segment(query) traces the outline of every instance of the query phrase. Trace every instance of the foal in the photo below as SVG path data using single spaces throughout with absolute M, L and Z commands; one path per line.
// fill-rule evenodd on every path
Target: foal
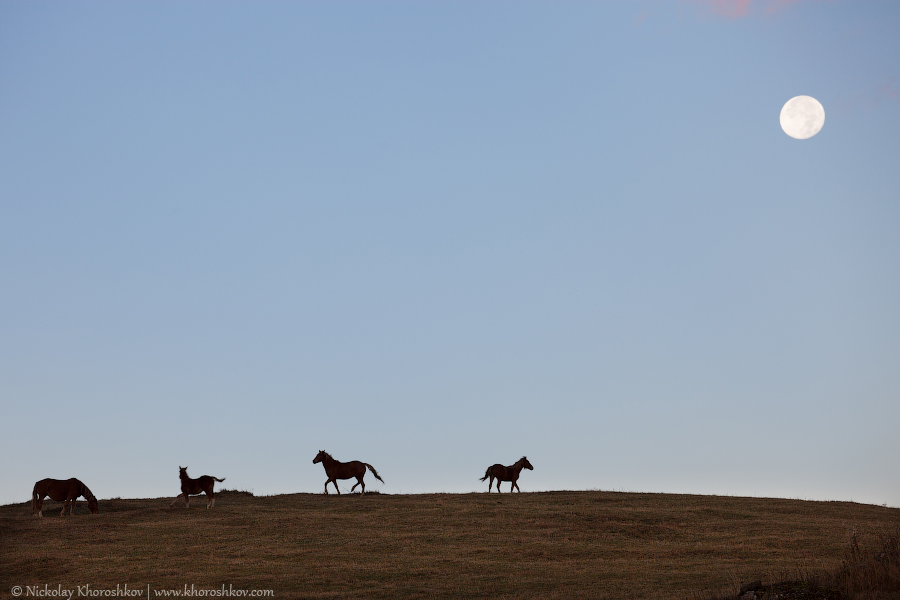
M 198 495 L 204 491 L 208 498 L 207 509 L 214 506 L 214 481 L 223 482 L 225 478 L 220 479 L 212 476 L 205 475 L 195 479 L 189 478 L 186 471 L 187 467 L 180 467 L 179 475 L 182 493 L 175 497 L 170 505 L 170 508 L 180 497 L 184 497 L 187 509 L 189 506 L 189 495 Z
M 484 476 L 479 481 L 483 481 L 490 477 L 489 488 L 489 493 L 495 478 L 497 479 L 497 490 L 500 494 L 500 481 L 511 481 L 511 493 L 515 489 L 522 493 L 517 483 L 520 473 L 523 467 L 533 471 L 533 467 L 524 455 L 523 457 L 514 464 L 510 466 L 505 466 L 496 464 L 488 468 Z
M 89 509 L 93 515 L 99 512 L 97 499 L 87 487 L 80 480 L 73 478 L 66 480 L 58 480 L 48 478 L 37 482 L 34 486 L 32 496 L 32 516 L 36 513 L 38 517 L 42 517 L 42 508 L 44 497 L 49 496 L 52 500 L 60 502 L 66 501 L 59 516 L 63 516 L 71 501 L 70 515 L 74 515 L 76 500 L 79 496 L 83 496 L 87 499 Z

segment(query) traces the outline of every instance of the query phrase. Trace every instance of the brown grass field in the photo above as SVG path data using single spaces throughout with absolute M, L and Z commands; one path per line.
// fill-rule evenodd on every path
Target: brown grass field
M 46 499 L 43 519 L 32 518 L 30 503 L 0 506 L 0 598 L 12 597 L 13 586 L 22 586 L 22 598 L 29 597 L 26 586 L 46 591 L 89 585 L 92 591 L 129 587 L 153 598 L 164 589 L 273 590 L 275 598 L 697 598 L 734 597 L 743 582 L 801 577 L 840 569 L 853 528 L 864 542 L 900 525 L 900 509 L 840 502 L 590 491 L 501 494 L 342 495 L 300 494 L 255 497 L 245 492 L 218 492 L 215 508 L 207 510 L 204 496 L 195 498 L 189 511 L 181 504 L 169 509 L 170 498 L 100 500 L 100 515 L 91 515 L 82 499 L 75 516 L 59 517 L 60 504 Z

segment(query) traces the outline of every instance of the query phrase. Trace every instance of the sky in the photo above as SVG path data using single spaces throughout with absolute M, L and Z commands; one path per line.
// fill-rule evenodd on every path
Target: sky
M 839 500 L 900 506 L 900 50 L 900 2 L 859 0 L 657 0 L 609 2 L 16 2 L 0 1 L 0 392 L 0 504 L 26 502 L 37 479 L 78 477 L 100 498 L 177 496 L 179 470 L 228 478 L 220 487 L 266 494 L 322 493 L 326 475 L 312 460 L 322 448 L 339 460 L 372 463 L 386 483 L 366 477 L 368 489 L 391 493 L 486 492 L 485 469 L 527 456 L 534 467 L 518 480 L 522 491 L 600 490 Z M 781 106 L 797 94 L 815 97 L 826 109 L 823 130 L 808 140 L 791 139 L 779 126 Z

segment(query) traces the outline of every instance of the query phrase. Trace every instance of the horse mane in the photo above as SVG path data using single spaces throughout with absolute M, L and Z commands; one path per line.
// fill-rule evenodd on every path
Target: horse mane
M 332 455 L 323 450 L 319 451 L 326 456 L 324 457 L 326 457 L 331 460 L 335 460 Z
M 81 495 L 87 499 L 96 501 L 96 497 L 92 493 L 88 487 L 82 482 L 80 482 L 80 489 Z

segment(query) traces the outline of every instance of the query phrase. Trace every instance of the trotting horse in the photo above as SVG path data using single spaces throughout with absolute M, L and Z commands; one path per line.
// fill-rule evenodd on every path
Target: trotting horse
M 484 476 L 479 481 L 483 481 L 490 478 L 489 487 L 489 493 L 496 477 L 497 481 L 497 490 L 500 494 L 500 483 L 504 481 L 511 481 L 511 493 L 515 489 L 522 493 L 517 483 L 520 473 L 523 467 L 533 471 L 533 467 L 524 455 L 523 457 L 514 464 L 510 466 L 505 466 L 496 464 L 488 468 Z
M 353 485 L 350 491 L 352 492 L 357 485 L 361 485 L 363 494 L 365 491 L 365 485 L 363 480 L 367 467 L 379 481 L 384 482 L 372 465 L 358 461 L 352 461 L 345 463 L 335 460 L 331 455 L 324 451 L 320 451 L 313 460 L 313 464 L 321 462 L 329 479 L 325 483 L 325 493 L 328 494 L 327 484 L 332 482 L 339 496 L 341 494 L 337 484 L 337 479 L 349 479 L 354 477 L 357 479 L 357 483 Z
M 76 478 L 71 478 L 67 480 L 59 480 L 48 478 L 37 482 L 34 486 L 32 496 L 32 516 L 36 513 L 38 517 L 42 517 L 42 507 L 44 498 L 48 496 L 53 500 L 59 502 L 66 501 L 59 515 L 63 516 L 71 501 L 70 515 L 74 515 L 76 500 L 79 496 L 83 496 L 87 499 L 90 512 L 95 515 L 99 512 L 98 501 L 86 485 Z
M 182 493 L 175 497 L 170 505 L 171 508 L 179 498 L 184 497 L 187 509 L 189 506 L 189 499 L 190 495 L 199 495 L 202 491 L 207 495 L 207 510 L 214 505 L 214 481 L 223 482 L 225 478 L 218 479 L 217 477 L 205 475 L 195 479 L 189 478 L 186 471 L 187 467 L 179 467 L 179 475 Z

